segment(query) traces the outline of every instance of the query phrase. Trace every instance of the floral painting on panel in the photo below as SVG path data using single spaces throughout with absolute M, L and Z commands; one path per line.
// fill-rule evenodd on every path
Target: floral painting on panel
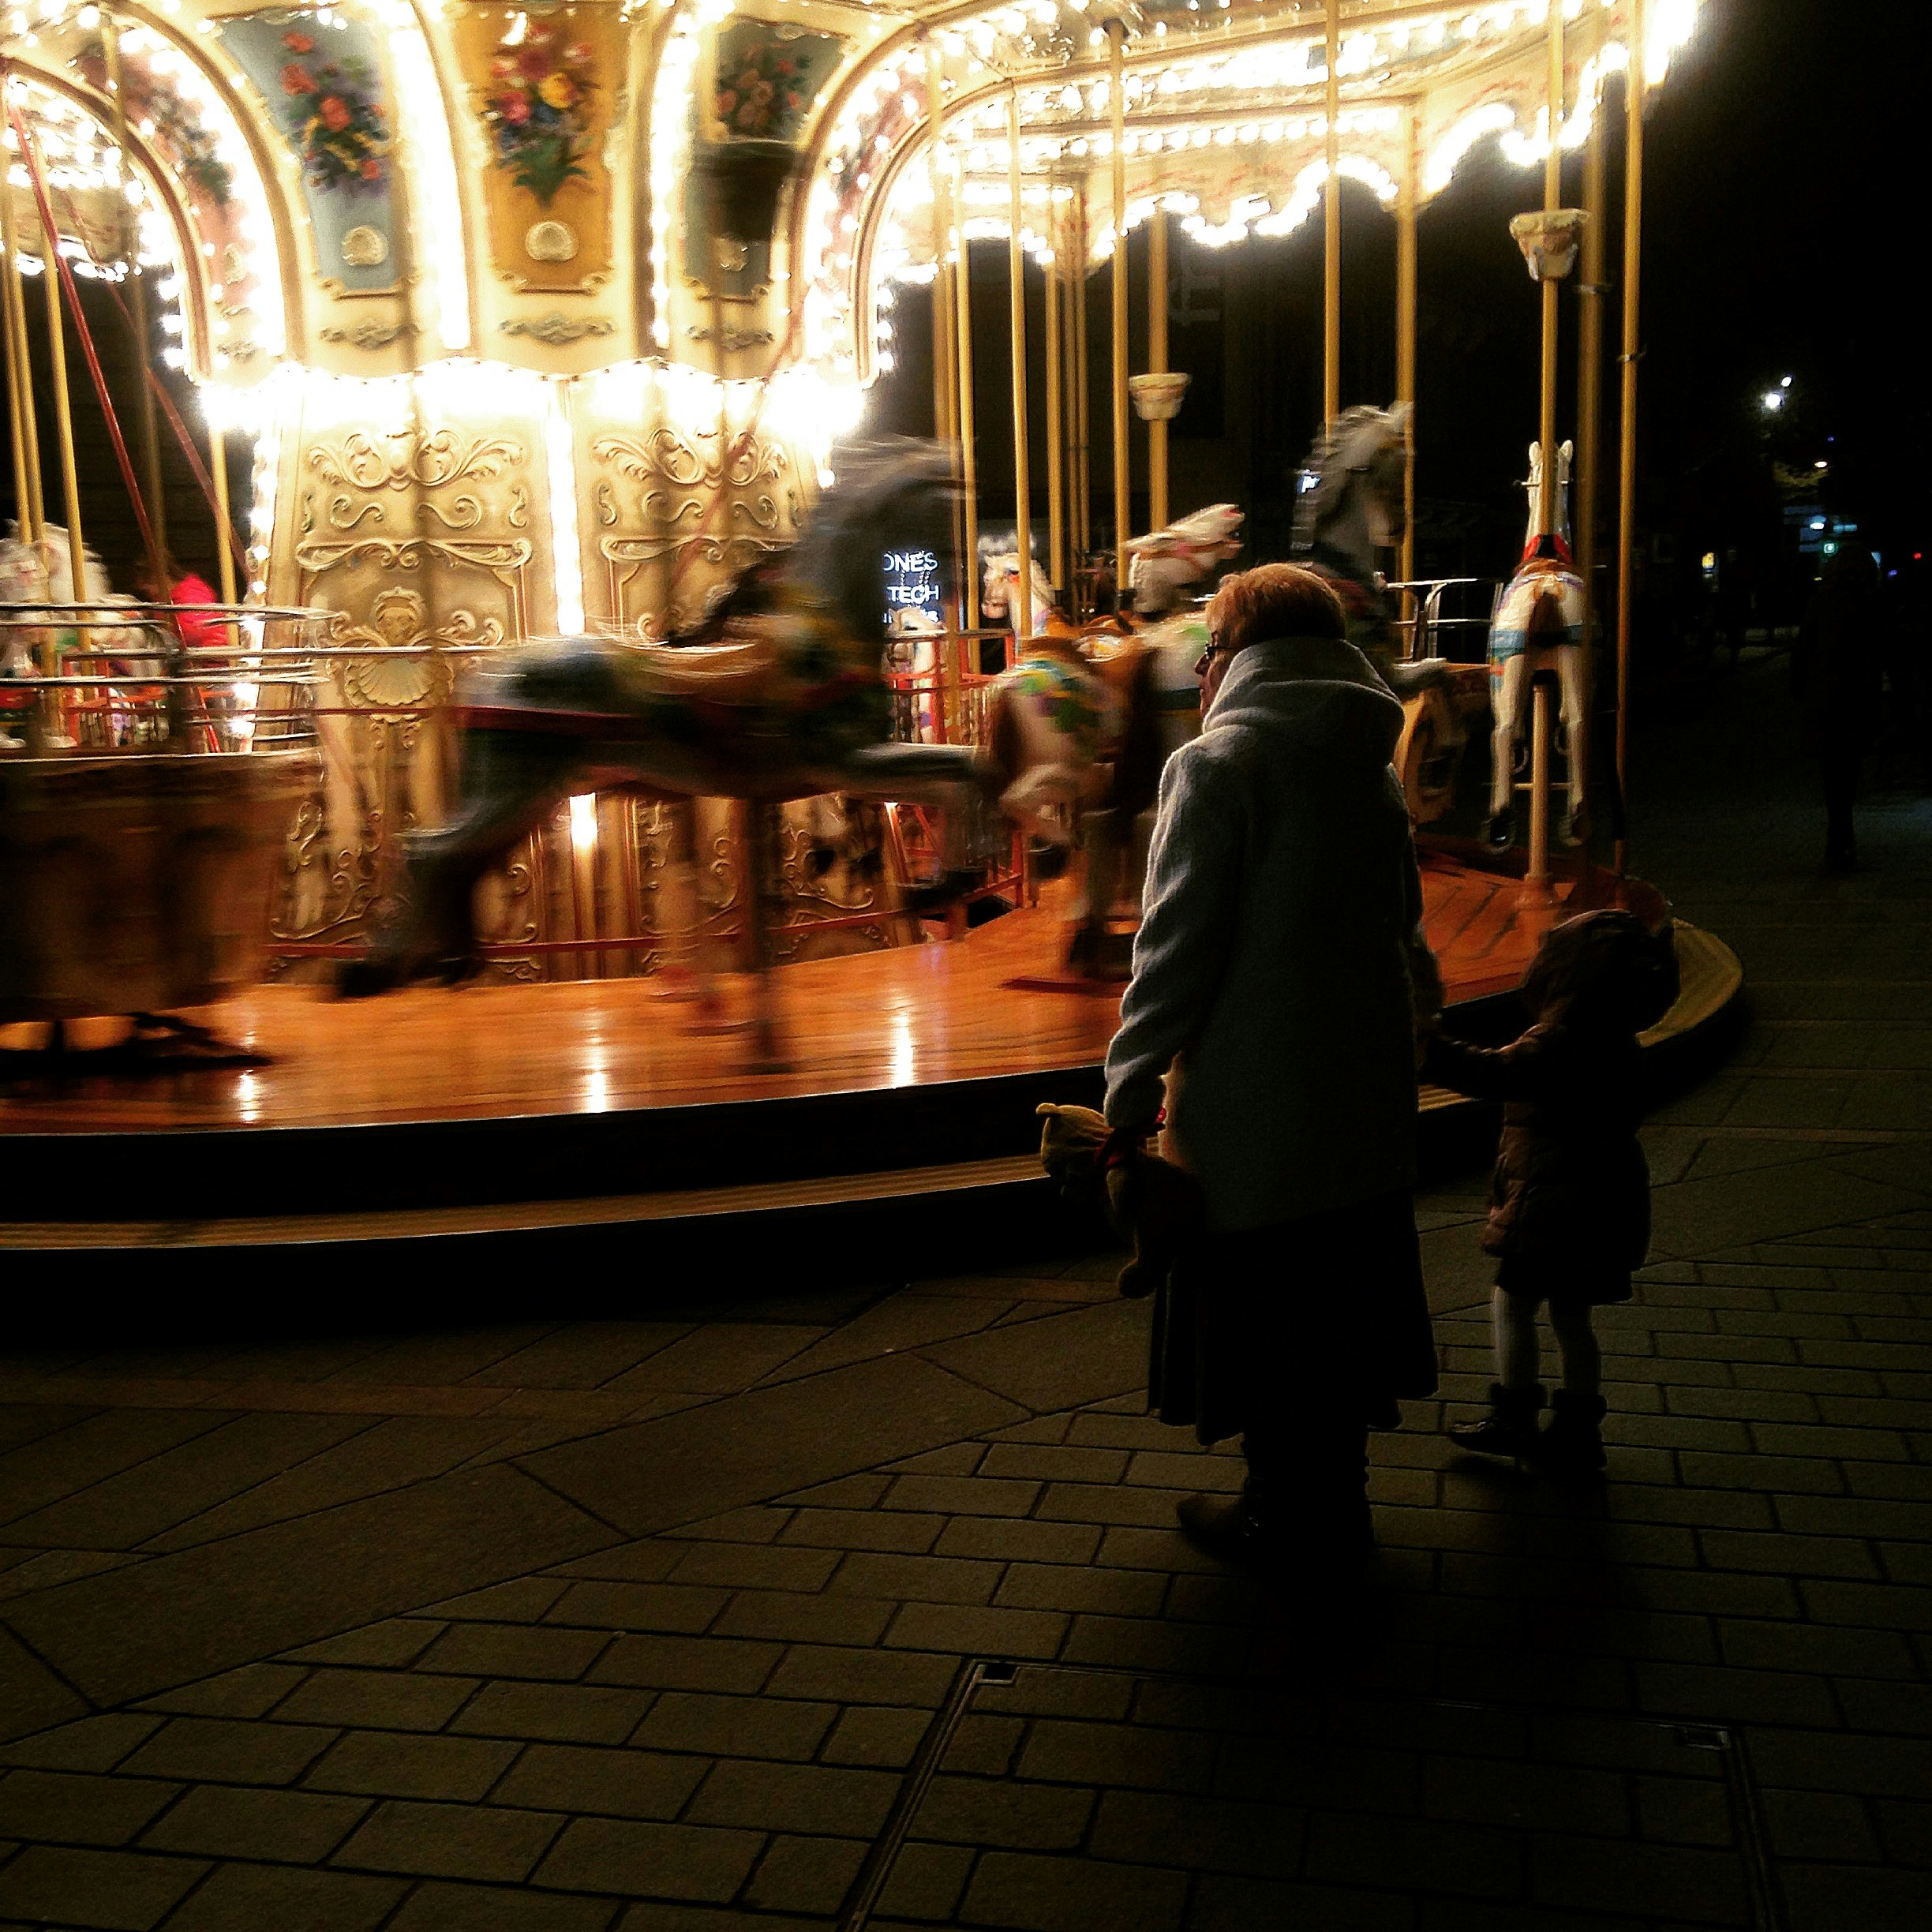
M 332 8 L 278 9 L 220 19 L 212 24 L 223 51 L 241 69 L 300 169 L 303 194 L 313 227 L 319 270 L 324 283 L 347 294 L 388 293 L 399 288 L 407 264 L 397 258 L 405 244 L 394 204 L 393 118 L 374 32 L 366 24 Z
M 625 32 L 617 0 L 586 0 L 547 9 L 481 0 L 462 8 L 451 20 L 459 63 L 484 137 L 484 192 L 492 269 L 521 290 L 567 291 L 594 288 L 610 274 L 612 185 L 605 154 L 623 86 Z

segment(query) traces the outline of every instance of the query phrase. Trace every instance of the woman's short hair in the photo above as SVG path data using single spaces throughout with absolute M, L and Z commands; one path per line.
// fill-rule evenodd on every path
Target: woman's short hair
M 1208 605 L 1207 622 L 1224 648 L 1237 649 L 1262 640 L 1294 637 L 1346 638 L 1346 616 L 1337 593 L 1323 578 L 1309 569 L 1286 563 L 1263 564 L 1225 578 Z

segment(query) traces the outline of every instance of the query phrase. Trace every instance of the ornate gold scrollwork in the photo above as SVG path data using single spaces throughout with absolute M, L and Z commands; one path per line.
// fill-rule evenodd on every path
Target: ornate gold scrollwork
M 457 481 L 494 481 L 511 467 L 528 461 L 528 449 L 518 440 L 499 435 L 478 435 L 461 442 L 454 431 L 444 429 L 428 432 L 406 429 L 380 432 L 354 429 L 335 444 L 318 443 L 308 453 L 309 466 L 326 481 L 364 490 L 440 488 Z
M 417 506 L 417 520 L 425 523 L 432 518 L 444 527 L 455 531 L 475 529 L 483 520 L 484 509 L 480 500 L 466 492 L 455 498 L 451 511 L 447 511 L 432 502 L 423 502 Z

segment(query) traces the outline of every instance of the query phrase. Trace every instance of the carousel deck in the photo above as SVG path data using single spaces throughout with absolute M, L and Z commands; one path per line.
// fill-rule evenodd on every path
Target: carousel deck
M 1 1032 L 0 1129 L 17 1217 L 0 1226 L 0 1249 L 45 1252 L 195 1245 L 253 1249 L 335 1242 L 354 1224 L 358 1239 L 550 1232 L 952 1196 L 963 1209 L 978 1193 L 1036 1183 L 1032 1110 L 1040 1099 L 1094 1101 L 1119 989 L 1080 987 L 1058 972 L 1066 927 L 1052 900 L 992 922 L 962 940 L 783 968 L 772 976 L 788 1071 L 754 1073 L 745 1032 L 700 1030 L 694 1011 L 638 979 L 410 992 L 350 1005 L 293 987 L 264 987 L 205 1016 L 227 1038 L 268 1056 L 259 1068 L 190 1066 L 144 1073 L 47 1073 L 24 1028 Z M 1664 907 L 1652 888 L 1593 876 L 1559 882 L 1556 904 L 1532 904 L 1513 876 L 1439 852 L 1425 861 L 1428 927 L 1455 1005 L 1467 1008 L 1511 987 L 1550 921 L 1586 904 L 1629 903 L 1655 918 Z M 1735 961 L 1705 934 L 1685 937 L 1687 997 L 1659 1037 L 1682 1040 L 1717 1017 L 1737 990 Z M 736 975 L 724 983 L 728 1013 L 743 1015 L 748 988 Z M 1432 1094 L 1425 1110 L 1447 1113 L 1452 1097 Z

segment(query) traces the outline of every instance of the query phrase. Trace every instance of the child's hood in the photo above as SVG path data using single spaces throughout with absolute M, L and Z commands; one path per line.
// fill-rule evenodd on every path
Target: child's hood
M 1519 990 L 1533 1021 L 1559 1019 L 1571 1028 L 1606 1030 L 1634 1034 L 1657 1024 L 1677 998 L 1678 972 L 1670 926 L 1654 935 L 1635 915 L 1623 910 L 1601 910 L 1563 920 L 1547 933 Z

